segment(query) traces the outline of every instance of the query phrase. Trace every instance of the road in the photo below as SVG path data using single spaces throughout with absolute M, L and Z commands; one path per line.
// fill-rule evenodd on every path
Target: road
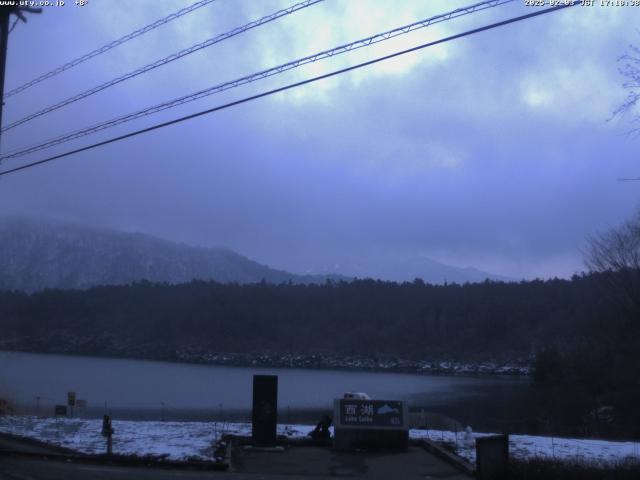
M 123 479 L 152 480 L 178 479 L 185 480 L 219 479 L 242 480 L 290 480 L 294 479 L 325 480 L 341 477 L 372 479 L 414 478 L 429 479 L 467 480 L 471 478 L 460 473 L 452 467 L 426 452 L 410 452 L 408 458 L 402 455 L 388 456 L 345 456 L 337 461 L 334 457 L 324 466 L 318 457 L 315 463 L 311 458 L 316 452 L 305 451 L 300 460 L 311 460 L 311 464 L 302 464 L 292 457 L 287 459 L 286 455 L 279 461 L 272 462 L 268 457 L 252 462 L 250 467 L 240 467 L 238 471 L 223 472 L 137 466 L 120 466 L 70 461 L 48 460 L 38 457 L 16 456 L 7 455 L 0 457 L 0 480 L 119 480 Z
M 397 478 L 408 479 L 414 478 L 429 479 L 467 480 L 471 478 L 463 474 L 446 462 L 417 446 L 410 447 L 408 451 L 399 453 L 339 453 L 325 447 L 301 446 L 292 446 L 282 451 L 263 451 L 247 450 L 239 446 L 233 451 L 231 471 L 225 472 L 182 467 L 111 464 L 100 460 L 66 456 L 60 454 L 64 449 L 22 439 L 18 437 L 3 435 L 0 439 L 0 480 L 79 480 L 83 479 L 108 480 L 134 479 L 139 480 L 162 480 L 169 479 L 198 480 L 207 478 L 241 480 L 278 480 L 307 479 L 320 480 L 341 477 L 381 480 Z
M 166 469 L 79 463 L 22 457 L 5 457 L 0 459 L 0 480 L 82 480 L 86 479 L 99 480 L 125 479 L 148 480 L 166 480 L 170 479 L 199 480 L 212 477 L 223 479 L 231 478 L 240 480 L 251 479 L 256 480 L 261 477 L 253 475 L 238 475 L 231 473 L 195 471 L 180 469 Z

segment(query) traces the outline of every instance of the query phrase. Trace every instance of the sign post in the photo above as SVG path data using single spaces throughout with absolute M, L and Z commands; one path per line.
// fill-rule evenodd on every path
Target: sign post
M 70 408 L 70 416 L 73 417 L 73 407 L 75 406 L 76 398 L 76 392 L 72 391 L 69 391 L 67 397 L 67 404 Z
M 67 416 L 67 406 L 65 405 L 55 405 L 54 410 L 54 414 L 56 417 L 59 416 Z
M 335 399 L 334 404 L 334 448 L 338 450 L 371 449 L 398 450 L 406 450 L 408 445 L 409 416 L 406 402 L 393 400 Z
M 87 407 L 87 400 L 85 399 L 76 399 L 75 404 L 76 409 L 77 407 L 77 414 L 82 416 L 86 413 Z
M 105 414 L 103 417 L 102 435 L 107 438 L 107 455 L 112 455 L 112 436 L 114 432 L 112 425 L 110 416 Z
M 253 375 L 253 399 L 252 422 L 252 438 L 254 445 L 268 447 L 276 445 L 277 409 L 278 377 L 274 375 Z

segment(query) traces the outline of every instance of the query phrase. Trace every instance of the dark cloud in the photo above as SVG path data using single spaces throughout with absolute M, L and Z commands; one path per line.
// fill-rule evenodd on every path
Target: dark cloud
M 622 97 L 615 59 L 635 37 L 637 14 L 631 8 L 588 10 L 577 8 L 459 41 L 432 53 L 427 51 L 389 67 L 370 70 L 259 101 L 7 177 L 0 181 L 0 201 L 5 211 L 61 217 L 118 228 L 142 231 L 186 242 L 207 245 L 225 244 L 261 261 L 296 272 L 338 262 L 364 251 L 421 253 L 459 265 L 469 265 L 509 276 L 569 275 L 582 267 L 579 250 L 586 236 L 624 220 L 637 205 L 638 185 L 616 183 L 618 177 L 638 174 L 637 143 L 621 135 L 625 125 L 605 121 Z M 338 42 L 359 33 L 337 28 L 348 24 L 355 7 L 336 0 L 287 19 L 95 96 L 5 135 L 6 148 L 20 146 L 219 82 Z M 9 88 L 188 2 L 142 2 L 126 14 L 95 2 L 88 14 L 74 8 L 49 11 L 12 32 L 7 84 Z M 82 66 L 56 80 L 7 101 L 5 118 L 8 122 L 80 90 L 286 4 L 282 2 L 245 2 L 237 9 L 218 1 L 205 12 L 178 22 Z M 294 72 L 202 101 L 114 131 L 125 131 L 302 77 Z M 370 9 L 372 27 L 388 28 L 423 10 L 419 1 L 403 12 L 388 5 L 388 19 L 380 2 Z M 517 5 L 440 28 L 440 34 L 527 10 Z M 351 56 L 316 65 L 305 74 L 315 74 L 354 61 Z M 435 2 L 425 15 L 449 9 L 452 2 Z M 426 32 L 411 39 L 417 43 L 429 37 Z M 359 59 L 373 55 L 362 50 Z

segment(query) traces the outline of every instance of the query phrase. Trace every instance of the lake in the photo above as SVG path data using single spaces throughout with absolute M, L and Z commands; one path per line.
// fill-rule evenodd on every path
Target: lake
M 476 377 L 325 370 L 234 367 L 173 363 L 154 361 L 26 353 L 0 351 L 0 397 L 4 397 L 25 413 L 51 414 L 54 404 L 66 404 L 67 391 L 75 391 L 78 399 L 87 400 L 88 409 L 80 414 L 94 416 L 110 411 L 122 418 L 137 418 L 198 419 L 224 415 L 248 418 L 252 396 L 252 375 L 257 374 L 273 374 L 279 377 L 279 406 L 282 415 L 296 416 L 287 420 L 299 420 L 302 413 L 307 412 L 309 419 L 317 418 L 317 412 L 331 409 L 333 398 L 340 398 L 346 391 L 366 392 L 373 398 L 407 400 L 411 408 L 469 417 L 483 416 L 487 408 L 498 406 L 527 390 L 529 380 L 510 377 Z

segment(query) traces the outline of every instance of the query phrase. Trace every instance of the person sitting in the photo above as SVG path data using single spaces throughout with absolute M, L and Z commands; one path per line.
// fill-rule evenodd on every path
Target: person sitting
M 332 420 L 328 415 L 325 415 L 320 421 L 317 425 L 314 430 L 309 433 L 309 436 L 313 439 L 331 439 L 331 434 L 328 428 L 331 426 Z

